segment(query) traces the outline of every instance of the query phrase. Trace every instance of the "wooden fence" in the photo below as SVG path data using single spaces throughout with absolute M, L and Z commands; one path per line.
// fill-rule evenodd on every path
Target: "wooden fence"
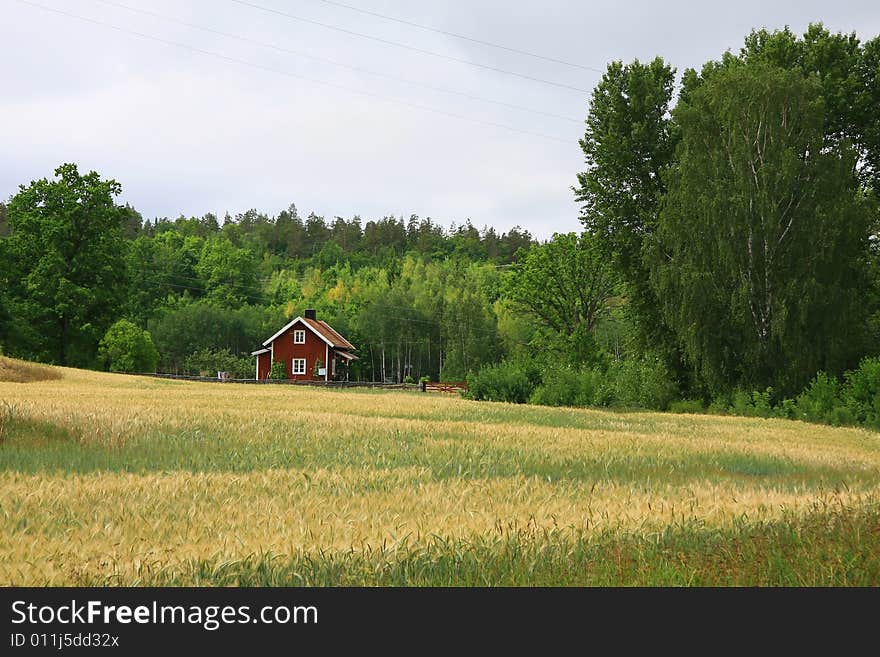
M 364 381 L 283 380 L 263 379 L 239 379 L 224 377 L 209 377 L 177 374 L 155 373 L 126 373 L 126 374 L 164 379 L 214 383 L 226 383 L 272 385 L 295 385 L 334 388 L 371 388 L 397 390 L 406 390 L 430 392 L 459 393 L 468 389 L 467 382 L 431 382 L 409 383 L 388 383 Z
M 468 389 L 467 382 L 421 382 L 420 386 L 421 392 L 436 392 L 459 393 Z
M 405 390 L 419 390 L 419 384 L 352 381 L 297 380 L 249 379 L 239 379 L 172 374 L 161 374 L 151 373 L 141 374 L 131 373 L 140 376 L 146 376 L 163 379 L 218 383 L 256 384 L 263 385 L 294 385 L 336 388 L 353 388 L 358 387 Z

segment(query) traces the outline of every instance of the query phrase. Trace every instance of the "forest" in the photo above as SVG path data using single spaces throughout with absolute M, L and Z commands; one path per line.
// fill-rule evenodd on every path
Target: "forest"
M 475 227 L 470 220 L 446 227 L 421 216 L 375 218 L 302 216 L 293 204 L 271 216 L 253 210 L 237 215 L 145 219 L 131 206 L 117 204 L 121 183 L 64 163 L 50 177 L 24 184 L 0 209 L 0 346 L 5 354 L 48 363 L 136 372 L 205 373 L 223 369 L 242 377 L 253 376 L 252 349 L 308 306 L 355 344 L 360 357 L 351 376 L 366 381 L 468 380 L 472 398 L 563 405 L 594 405 L 781 415 L 837 423 L 880 424 L 880 264 L 877 197 L 880 184 L 880 37 L 862 43 L 854 34 L 833 33 L 817 23 L 800 36 L 787 29 L 752 31 L 741 48 L 681 74 L 665 60 L 609 64 L 586 108 L 582 171 L 571 175 L 583 230 L 540 242 L 522 228 Z

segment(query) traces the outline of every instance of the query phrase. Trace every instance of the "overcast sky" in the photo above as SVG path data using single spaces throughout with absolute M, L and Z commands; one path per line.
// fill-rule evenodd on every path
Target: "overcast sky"
M 0 0 L 0 199 L 13 195 L 19 184 L 50 175 L 59 163 L 71 161 L 122 183 L 122 201 L 132 204 L 147 218 L 236 213 L 254 208 L 272 215 L 294 202 L 303 217 L 311 211 L 326 217 L 429 216 L 444 225 L 467 220 L 504 231 L 518 224 L 540 237 L 580 228 L 571 187 L 584 162 L 578 145 L 590 95 L 567 87 L 591 90 L 601 75 L 591 70 L 553 63 L 373 17 L 317 0 L 247 0 L 253 4 L 452 57 L 553 82 L 556 86 L 407 50 L 260 10 L 231 0 L 32 0 L 36 4 L 189 47 L 180 47 L 34 7 L 19 0 Z M 645 0 L 622 2 L 473 0 L 449 2 L 417 0 L 341 0 L 356 7 L 601 70 L 611 61 L 664 57 L 681 71 L 739 47 L 752 27 L 804 29 L 811 20 L 869 39 L 880 32 L 880 4 L 875 0 L 694 2 Z M 126 9 L 122 5 L 241 37 L 235 39 Z M 410 83 L 405 80 L 493 101 L 471 99 Z M 498 103 L 527 107 L 559 118 L 508 107 Z

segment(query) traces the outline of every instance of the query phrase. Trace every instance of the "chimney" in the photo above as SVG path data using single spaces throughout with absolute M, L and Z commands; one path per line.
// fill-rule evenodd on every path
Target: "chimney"
M 316 320 L 316 310 L 314 309 L 306 309 L 304 315 L 305 319 Z

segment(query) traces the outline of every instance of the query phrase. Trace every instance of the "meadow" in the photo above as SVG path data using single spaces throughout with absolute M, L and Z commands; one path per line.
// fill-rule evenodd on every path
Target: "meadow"
M 861 429 L 828 427 L 789 420 L 556 408 L 469 401 L 452 396 L 409 392 L 181 382 L 30 365 L 0 357 L 0 585 L 880 585 L 880 434 Z

